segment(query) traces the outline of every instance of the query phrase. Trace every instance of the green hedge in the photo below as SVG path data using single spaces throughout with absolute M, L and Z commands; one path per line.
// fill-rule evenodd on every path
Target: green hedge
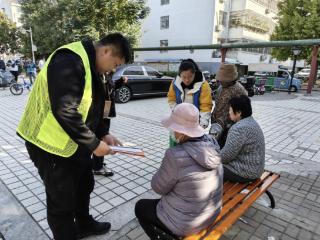
M 174 78 L 178 75 L 178 72 L 172 71 L 162 71 L 161 73 L 165 76 L 175 77 Z

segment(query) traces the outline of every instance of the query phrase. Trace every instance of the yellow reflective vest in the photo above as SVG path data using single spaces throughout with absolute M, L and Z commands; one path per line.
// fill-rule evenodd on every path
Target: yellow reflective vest
M 84 92 L 78 110 L 81 115 L 84 122 L 85 122 L 92 102 L 92 78 L 89 59 L 87 54 L 81 42 L 75 42 L 63 46 L 58 49 L 50 55 L 43 68 L 38 75 L 34 84 L 27 103 L 25 110 L 18 126 L 17 131 L 25 140 L 32 143 L 42 149 L 53 154 L 64 157 L 70 157 L 75 153 L 78 147 L 78 144 L 74 142 L 58 123 L 52 112 L 50 103 L 48 90 L 47 71 L 51 59 L 57 50 L 63 49 L 68 49 L 81 57 L 85 71 L 85 83 Z

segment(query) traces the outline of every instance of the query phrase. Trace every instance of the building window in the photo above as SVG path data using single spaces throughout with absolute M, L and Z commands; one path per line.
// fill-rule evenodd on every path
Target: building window
M 2 12 L 5 13 L 5 8 L 1 8 Z
M 225 27 L 227 27 L 227 23 L 228 13 L 223 11 L 219 11 L 219 25 L 221 25 Z
M 169 16 L 162 16 L 160 19 L 160 29 L 168 29 L 169 27 Z
M 160 40 L 160 47 L 168 47 L 168 40 Z M 167 50 L 161 50 L 160 53 L 168 52 L 167 51 Z
M 166 5 L 170 3 L 170 1 L 168 0 L 161 0 L 161 5 Z

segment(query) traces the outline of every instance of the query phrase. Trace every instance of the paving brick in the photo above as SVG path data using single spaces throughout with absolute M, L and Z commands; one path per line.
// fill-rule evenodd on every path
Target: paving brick
M 37 212 L 33 214 L 32 213 L 32 217 L 37 221 L 40 221 L 46 218 L 46 210 L 42 210 Z
M 136 240 L 149 240 L 150 238 L 145 234 L 143 234 L 139 236 Z
M 259 211 L 257 211 L 255 215 L 252 217 L 255 221 L 260 223 L 264 220 L 267 215 L 266 213 Z
M 28 211 L 32 214 L 38 212 L 42 210 L 45 210 L 45 205 L 43 203 L 39 202 L 37 203 L 36 203 L 27 207 Z
M 271 229 L 271 230 L 268 235 L 267 240 L 280 240 L 281 238 L 282 232 L 276 231 L 278 230 Z
M 144 232 L 142 228 L 136 228 L 134 229 L 127 234 L 127 238 L 128 236 L 130 240 L 131 238 L 132 240 L 137 238 L 143 234 L 144 234 Z
M 298 239 L 309 240 L 313 239 L 312 238 L 312 233 L 303 229 L 301 229 L 300 233 L 299 231 Z
M 133 198 L 137 196 L 136 194 L 130 191 L 126 192 L 120 195 L 121 197 L 127 200 L 131 200 Z
M 130 238 L 126 236 L 121 236 L 123 237 L 118 238 L 118 240 L 130 240 Z
M 41 201 L 37 198 L 33 196 L 33 197 L 22 200 L 21 203 L 26 207 L 28 207 L 29 206 L 37 203 Z
M 103 203 L 98 205 L 95 207 L 97 210 L 98 211 L 101 213 L 105 213 L 111 209 L 113 208 L 113 206 L 107 202 L 103 202 Z
M 252 225 L 248 222 L 249 223 L 245 223 L 240 220 L 237 223 L 237 225 L 240 229 L 245 231 L 246 232 L 251 233 L 251 234 L 255 232 L 255 228 L 254 226 L 250 226 Z M 244 220 L 247 221 L 247 219 Z
M 283 234 L 280 239 L 283 240 L 296 240 L 296 238 L 294 238 L 285 234 Z
M 23 186 L 16 188 L 12 190 L 12 193 L 17 195 L 25 192 L 29 191 L 27 187 Z
M 32 192 L 28 191 L 25 192 L 21 193 L 20 193 L 15 196 L 21 201 L 25 199 L 30 198 L 34 196 Z
M 104 200 L 104 199 L 101 198 L 97 196 L 95 197 L 90 199 L 90 205 L 95 206 L 100 204 L 105 201 Z
M 241 230 L 234 239 L 235 240 L 248 240 L 250 238 L 251 234 L 245 231 Z
M 118 206 L 126 201 L 126 200 L 118 196 L 114 198 L 107 201 L 110 203 L 114 206 Z
M 301 228 L 296 226 L 297 225 L 291 224 L 289 224 L 285 231 L 285 233 L 289 236 L 293 238 L 296 238 L 299 233 Z
M 260 238 L 259 238 L 256 236 L 252 236 L 248 239 L 251 240 L 264 240 Z
M 118 187 L 113 189 L 113 192 L 119 195 L 127 191 L 128 191 L 128 189 L 122 186 L 120 186 Z
M 108 201 L 109 200 L 117 196 L 116 194 L 109 190 L 108 191 L 102 194 L 100 194 L 100 197 L 103 198 L 103 199 Z
M 304 218 L 302 219 L 294 219 L 290 222 L 293 224 L 295 224 L 295 225 L 305 229 L 313 232 L 315 229 L 317 225 L 318 224 L 308 219 Z
M 277 217 L 270 215 L 269 215 L 265 218 L 268 220 L 273 223 L 281 226 L 286 227 L 288 226 L 288 222 L 286 221 L 284 221 L 280 219 Z
M 274 222 L 270 221 L 266 219 L 263 221 L 263 224 L 275 230 L 282 232 L 285 230 L 285 227 L 278 224 Z

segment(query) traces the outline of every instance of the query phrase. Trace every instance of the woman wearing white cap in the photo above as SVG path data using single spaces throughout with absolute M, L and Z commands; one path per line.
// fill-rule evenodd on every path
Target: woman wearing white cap
M 174 108 L 170 117 L 162 120 L 162 124 L 167 128 L 173 132 L 178 142 L 177 146 L 167 149 L 160 168 L 153 177 L 151 182 L 152 188 L 155 192 L 161 195 L 161 199 L 143 199 L 138 201 L 135 207 L 135 213 L 142 227 L 151 239 L 162 239 L 157 234 L 154 228 L 155 227 L 170 235 L 177 236 L 185 236 L 196 233 L 209 226 L 212 221 L 219 215 L 222 206 L 223 170 L 220 157 L 218 144 L 211 138 L 204 134 L 204 130 L 199 124 L 199 111 L 194 105 L 187 103 L 181 103 Z

